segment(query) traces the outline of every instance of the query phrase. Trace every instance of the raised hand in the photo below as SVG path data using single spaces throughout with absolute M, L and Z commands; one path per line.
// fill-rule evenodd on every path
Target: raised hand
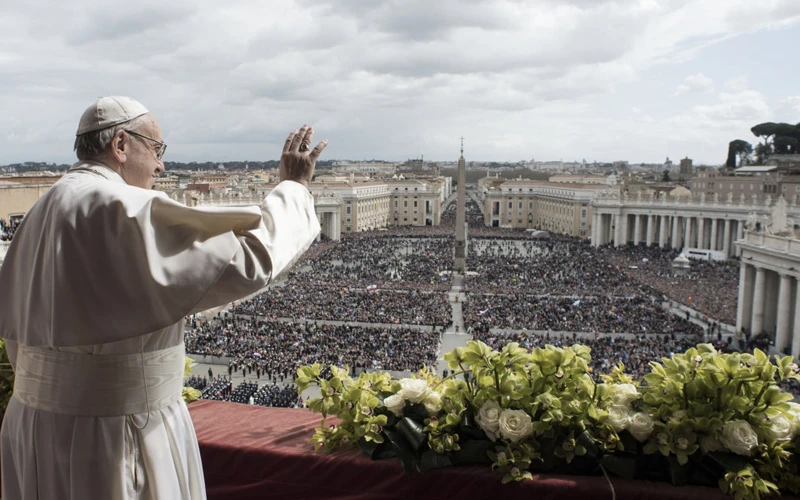
M 307 187 L 314 173 L 316 162 L 319 156 L 328 143 L 328 140 L 322 140 L 312 151 L 310 148 L 314 133 L 313 127 L 305 125 L 297 131 L 294 131 L 289 134 L 284 145 L 280 163 L 279 175 L 281 181 L 290 180 L 300 183 Z

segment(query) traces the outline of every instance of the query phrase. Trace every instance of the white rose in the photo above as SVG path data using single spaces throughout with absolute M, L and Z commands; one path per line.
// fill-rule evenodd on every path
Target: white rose
M 613 405 L 608 411 L 609 417 L 608 422 L 615 431 L 620 432 L 626 429 L 630 424 L 632 415 L 632 411 L 628 406 L 620 405 Z
M 426 380 L 420 379 L 411 379 L 408 378 L 400 380 L 401 389 L 398 394 L 399 394 L 405 399 L 413 403 L 421 403 L 425 398 L 429 390 Z
M 485 402 L 481 408 L 480 408 L 476 417 L 476 421 L 481 428 L 486 432 L 496 433 L 498 430 L 500 414 L 501 414 L 501 407 L 494 401 L 490 400 Z
M 640 442 L 646 441 L 652 433 L 654 428 L 654 423 L 651 417 L 647 413 L 639 412 L 632 416 L 627 430 Z
M 500 415 L 498 426 L 498 430 L 502 437 L 516 443 L 531 435 L 533 431 L 531 417 L 525 412 L 521 410 L 504 410 Z
M 405 404 L 404 398 L 399 394 L 394 394 L 384 399 L 384 404 L 386 408 L 398 417 L 402 415 Z
M 764 428 L 764 433 L 768 440 L 774 440 L 780 442 L 789 440 L 793 438 L 793 424 L 789 419 L 782 415 L 780 415 L 769 418 L 768 422 L 770 425 Z
M 718 451 L 722 449 L 722 444 L 718 440 L 713 437 L 709 435 L 702 435 L 699 441 L 699 445 L 703 453 L 706 454 L 712 452 Z
M 748 422 L 743 420 L 734 420 L 724 424 L 721 442 L 728 450 L 741 455 L 750 456 L 751 450 L 758 445 L 757 435 Z
M 438 392 L 431 391 L 427 396 L 424 401 L 424 405 L 430 416 L 438 413 L 442 408 L 442 403 L 441 396 Z
M 639 394 L 637 388 L 632 384 L 619 384 L 614 386 L 613 399 L 614 403 L 618 405 L 628 405 L 639 399 Z
M 800 404 L 792 402 L 789 402 L 790 407 L 789 412 L 789 418 L 792 424 L 792 437 L 800 433 Z

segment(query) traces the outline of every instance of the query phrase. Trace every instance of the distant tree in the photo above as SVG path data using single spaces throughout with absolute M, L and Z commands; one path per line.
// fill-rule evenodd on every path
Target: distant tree
M 774 139 L 773 146 L 774 153 L 779 154 L 798 154 L 798 150 L 800 146 L 800 142 L 797 138 L 784 135 L 779 135 Z
M 665 169 L 662 174 L 662 182 L 671 182 L 669 170 Z
M 735 168 L 737 165 L 737 156 L 739 166 L 744 166 L 746 161 L 748 160 L 753 151 L 752 145 L 746 141 L 737 139 L 729 143 L 728 155 L 727 159 L 726 166 L 730 168 Z

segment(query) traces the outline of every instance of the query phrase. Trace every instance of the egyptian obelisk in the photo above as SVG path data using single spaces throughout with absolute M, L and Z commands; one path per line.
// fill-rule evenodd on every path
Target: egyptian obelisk
M 455 231 L 455 255 L 454 270 L 459 273 L 464 273 L 466 266 L 466 231 L 465 208 L 465 183 L 466 185 L 465 160 L 463 154 L 463 136 L 461 139 L 461 154 L 458 165 L 457 202 L 456 228 Z

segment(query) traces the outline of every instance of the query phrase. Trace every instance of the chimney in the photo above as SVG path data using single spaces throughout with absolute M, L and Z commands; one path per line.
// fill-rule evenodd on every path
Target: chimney
M 355 178 L 354 180 L 355 175 L 354 172 L 350 172 L 349 179 L 349 181 L 352 185 L 355 181 Z

